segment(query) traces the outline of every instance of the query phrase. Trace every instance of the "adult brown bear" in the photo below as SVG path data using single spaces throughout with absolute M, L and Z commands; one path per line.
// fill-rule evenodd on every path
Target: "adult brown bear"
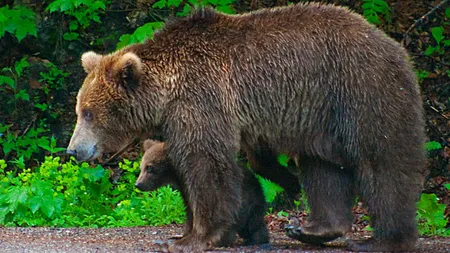
M 275 151 L 300 156 L 303 185 L 308 196 L 311 213 L 307 224 L 299 228 L 291 228 L 287 234 L 304 242 L 321 243 L 343 235 L 351 226 L 351 208 L 356 192 L 368 206 L 374 230 L 373 239 L 359 243 L 350 243 L 349 249 L 359 251 L 392 251 L 413 250 L 416 242 L 415 203 L 420 191 L 425 158 L 422 148 L 424 137 L 423 111 L 416 78 L 404 49 L 378 29 L 347 9 L 328 5 L 312 3 L 258 11 L 241 15 L 224 15 L 207 9 L 170 23 L 144 44 L 133 45 L 108 55 L 100 55 L 90 52 L 83 54 L 82 64 L 88 74 L 77 96 L 77 123 L 67 152 L 82 160 L 93 160 L 103 152 L 118 150 L 132 138 L 157 128 L 161 128 L 167 144 L 167 153 L 185 187 L 193 217 L 193 228 L 190 234 L 170 245 L 170 251 L 199 251 L 214 245 L 237 219 L 241 196 L 242 171 L 234 159 L 242 141 L 251 146 L 261 138 Z

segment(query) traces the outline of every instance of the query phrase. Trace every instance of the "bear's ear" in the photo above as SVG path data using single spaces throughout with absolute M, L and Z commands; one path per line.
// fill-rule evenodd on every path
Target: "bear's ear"
M 139 83 L 140 78 L 142 74 L 142 63 L 139 57 L 135 53 L 128 52 L 121 56 L 113 65 L 111 71 L 114 79 L 113 82 L 118 82 L 119 85 L 126 89 L 131 88 L 135 88 Z
M 152 147 L 157 145 L 161 143 L 162 142 L 154 140 L 148 139 L 144 141 L 143 146 L 144 151 L 146 151 L 150 149 Z
M 98 66 L 102 58 L 102 55 L 97 54 L 94 52 L 90 51 L 85 53 L 84 53 L 81 58 L 82 65 L 86 73 L 90 73 L 94 70 L 96 66 Z

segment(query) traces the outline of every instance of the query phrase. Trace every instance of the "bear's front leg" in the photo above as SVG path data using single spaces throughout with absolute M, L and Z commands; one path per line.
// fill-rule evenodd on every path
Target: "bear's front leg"
M 242 173 L 235 163 L 232 161 L 232 157 L 223 157 L 214 159 L 214 155 L 207 151 L 188 155 L 177 167 L 185 187 L 184 191 L 187 197 L 189 207 L 192 211 L 193 219 L 192 230 L 181 239 L 173 242 L 168 245 L 169 252 L 200 252 L 215 245 L 219 245 L 237 219 L 237 210 L 239 210 L 240 204 Z
M 181 239 L 169 242 L 168 247 L 169 252 L 198 252 L 219 244 L 236 221 L 241 203 L 241 190 L 243 178 L 243 173 L 234 160 L 237 148 L 230 134 L 225 138 L 226 131 L 222 130 L 215 134 L 211 134 L 205 130 L 213 129 L 213 126 L 188 126 L 192 121 L 182 124 L 178 121 L 173 124 L 169 124 L 166 131 L 167 155 L 172 162 L 175 170 L 181 182 L 181 187 L 188 206 L 192 213 L 192 230 Z M 210 120 L 201 123 L 211 123 Z

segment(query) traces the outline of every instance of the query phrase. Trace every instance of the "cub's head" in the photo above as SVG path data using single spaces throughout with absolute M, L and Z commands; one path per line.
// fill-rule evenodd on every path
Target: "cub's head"
M 73 155 L 79 160 L 92 160 L 98 157 L 104 152 L 115 152 L 126 146 L 137 134 L 145 120 L 143 100 L 138 99 L 144 95 L 139 94 L 143 76 L 143 65 L 140 58 L 134 53 L 120 51 L 110 55 L 100 55 L 93 52 L 88 52 L 82 55 L 81 61 L 87 76 L 78 94 L 76 108 L 77 122 L 67 150 L 68 154 Z
M 140 165 L 140 174 L 135 184 L 138 189 L 144 191 L 151 191 L 168 184 L 172 184 L 172 186 L 178 187 L 175 172 L 167 157 L 166 152 L 166 144 L 162 142 L 150 140 L 146 140 L 144 143 L 144 150 L 145 152 Z

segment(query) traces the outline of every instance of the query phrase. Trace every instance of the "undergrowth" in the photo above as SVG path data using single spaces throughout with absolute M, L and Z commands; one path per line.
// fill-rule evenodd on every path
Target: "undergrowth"
M 98 165 L 92 169 L 87 163 L 78 164 L 72 160 L 61 164 L 59 157 L 46 157 L 44 162 L 38 167 L 33 170 L 27 168 L 16 174 L 14 170 L 4 171 L 7 166 L 5 160 L 0 160 L 0 225 L 9 226 L 23 226 L 92 227 L 108 227 L 158 225 L 183 222 L 185 215 L 183 202 L 179 192 L 173 190 L 167 186 L 153 192 L 141 192 L 133 187 L 139 168 L 138 163 L 125 160 L 120 165 L 124 172 L 117 184 L 112 184 L 109 180 L 109 170 Z

